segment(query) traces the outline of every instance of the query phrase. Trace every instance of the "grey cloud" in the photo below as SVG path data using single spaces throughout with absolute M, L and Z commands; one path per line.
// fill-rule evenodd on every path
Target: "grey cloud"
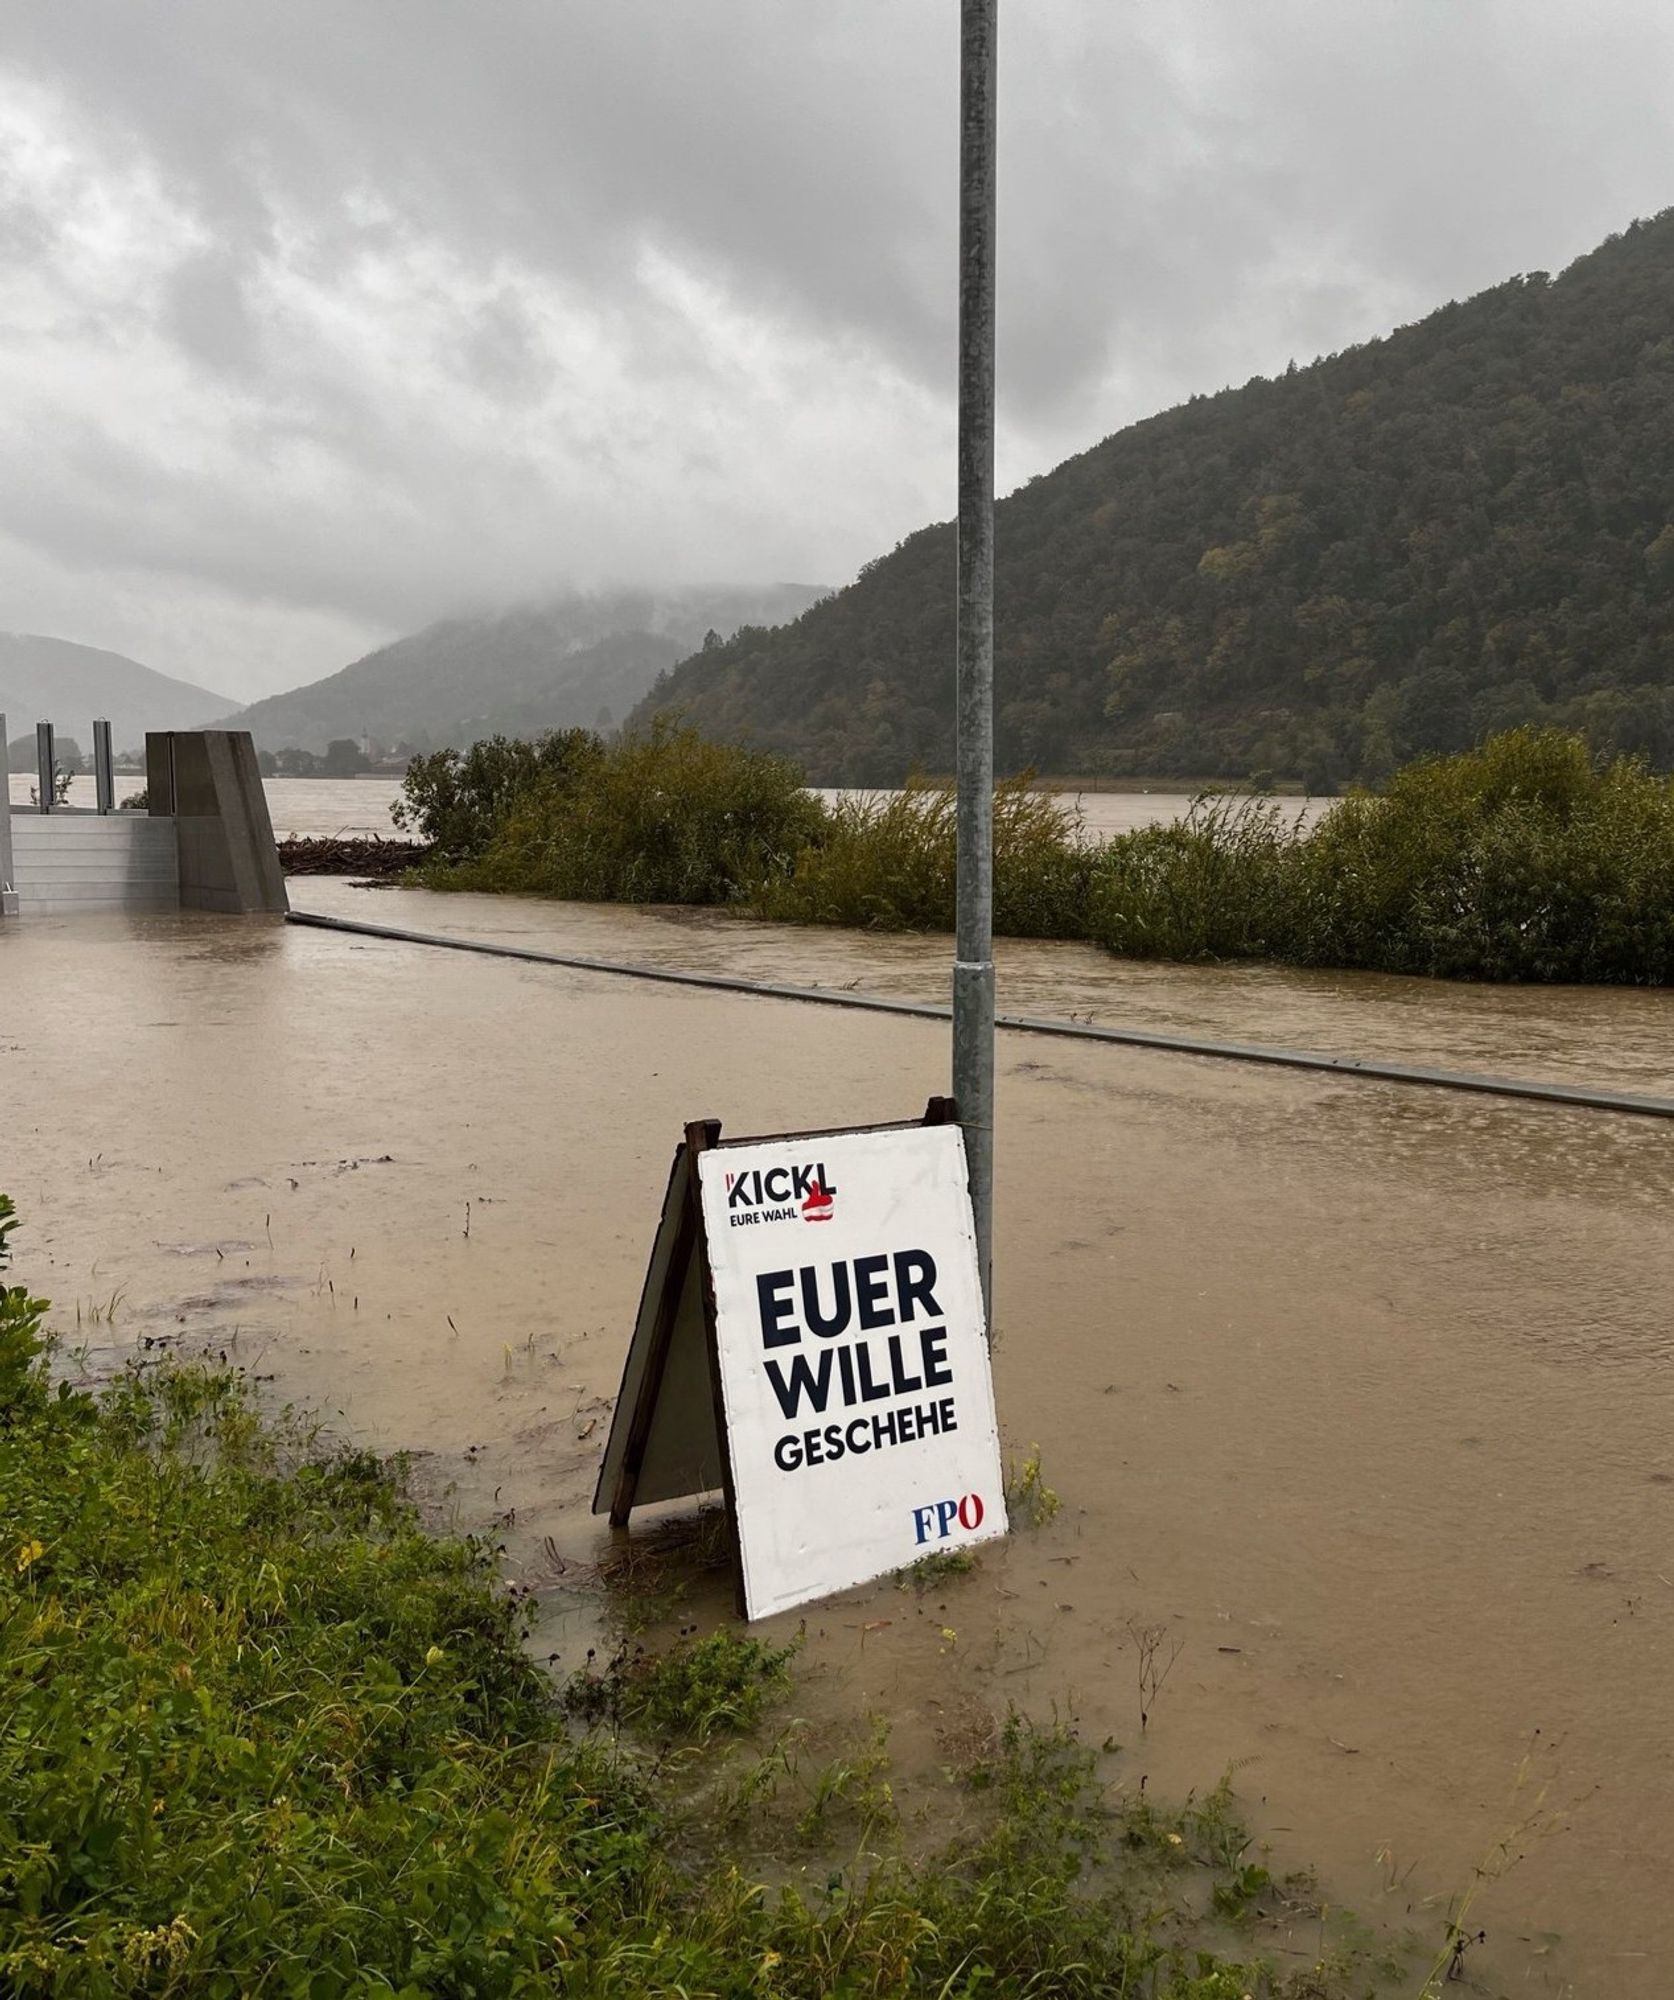
M 610 576 L 798 574 L 833 579 L 949 505 L 953 328 L 956 0 L 502 1 L 490 8 L 443 0 L 175 0 L 164 15 L 123 0 L 10 0 L 0 90 L 46 94 L 76 152 L 75 182 L 179 215 L 183 236 L 157 269 L 87 278 L 80 244 L 15 167 L 0 183 L 0 258 L 39 290 L 32 329 L 0 350 L 0 400 L 24 412 L 32 490 L 0 494 L 0 519 L 52 563 L 135 572 L 317 616 L 398 629 L 462 596 Z M 1363 0 L 1188 0 L 1163 8 L 1087 0 L 1002 0 L 1001 476 L 1016 480 L 1165 403 L 1357 340 L 1520 268 L 1558 268 L 1605 233 L 1667 202 L 1664 92 L 1674 21 L 1654 0 Z M 249 659 L 252 690 L 278 668 Z
M 166 324 L 183 349 L 215 370 L 249 371 L 259 363 L 262 352 L 261 331 L 247 307 L 240 259 L 222 252 L 210 252 L 183 262 L 169 279 Z
M 510 404 L 533 399 L 550 386 L 555 364 L 529 311 L 514 294 L 505 290 L 468 323 L 459 347 L 460 373 Z

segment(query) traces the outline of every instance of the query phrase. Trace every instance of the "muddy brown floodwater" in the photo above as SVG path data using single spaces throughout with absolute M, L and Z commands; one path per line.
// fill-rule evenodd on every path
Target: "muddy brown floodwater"
M 1472 1962 L 1485 1991 L 1646 1999 L 1670 1990 L 1674 1806 L 1674 1133 L 1663 1123 L 1128 1050 L 1005 1038 L 1000 1046 L 996 1392 L 1010 1450 L 1039 1443 L 1060 1516 L 985 1553 L 977 1573 L 922 1601 L 882 1583 L 814 1611 L 799 1700 L 833 1714 L 887 1713 L 900 1756 L 935 1755 L 936 1731 L 971 1701 L 1067 1712 L 1164 1796 L 1209 1786 L 1228 1767 L 1279 1867 L 1317 1864 L 1328 1894 L 1379 1925 L 1439 1938 L 1447 1903 L 1510 1840 L 1472 1912 L 1490 1940 Z M 672 1148 L 685 1119 L 715 1114 L 737 1133 L 907 1116 L 946 1081 L 942 1027 L 462 956 L 281 926 L 184 918 L 36 920 L 0 933 L 0 1179 L 26 1216 L 19 1266 L 94 1371 L 161 1341 L 226 1352 L 357 1440 L 414 1450 L 421 1492 L 465 1527 L 495 1527 L 511 1572 L 542 1591 L 541 1647 L 571 1661 L 591 1639 L 592 1600 L 565 1577 L 606 1541 L 586 1508 Z M 1070 946 L 1008 949 L 1001 1003 L 1669 1092 L 1668 1002 L 1656 994 L 1523 992 L 1117 966 Z M 939 993 L 944 944 L 306 885 L 297 900 L 422 929 L 448 924 L 629 958 L 655 954 L 832 984 Z M 1140 1736 L 1135 1633 L 1155 1625 L 1179 1656 Z
M 397 776 L 370 776 L 354 779 L 268 777 L 264 787 L 276 836 L 395 835 L 389 808 L 401 796 L 402 784 Z M 1161 791 L 1066 791 L 1056 793 L 1088 838 L 1100 838 L 1178 819 L 1191 810 L 1191 795 Z M 72 781 L 66 803 L 83 811 L 96 806 L 96 783 L 91 776 L 76 776 Z M 10 774 L 10 800 L 19 807 L 31 804 L 37 781 L 30 772 Z M 1304 823 L 1327 804 L 1283 798 L 1276 803 L 1287 817 Z M 144 778 L 136 774 L 118 774 L 115 794 L 119 801 L 144 787 Z M 823 790 L 818 795 L 829 802 L 845 796 L 841 791 Z

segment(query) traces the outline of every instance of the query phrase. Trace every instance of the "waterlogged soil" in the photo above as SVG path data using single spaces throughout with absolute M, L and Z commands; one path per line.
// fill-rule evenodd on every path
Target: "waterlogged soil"
M 1668 1991 L 1674 1774 L 1673 1135 L 1663 1123 L 1108 1047 L 1004 1037 L 1000 1046 L 996 1392 L 1009 1452 L 1038 1446 L 1063 1510 L 924 1597 L 881 1582 L 812 1611 L 795 1706 L 828 1735 L 883 1713 L 900 1763 L 942 1761 L 982 1708 L 1073 1716 L 1089 1742 L 1121 1741 L 1120 1782 L 1177 1798 L 1229 1768 L 1279 1871 L 1313 1862 L 1327 1894 L 1381 1929 L 1439 1939 L 1448 1903 L 1487 1868 L 1470 1919 L 1489 1939 L 1467 1962 L 1484 1992 L 1650 1997 Z M 596 1566 L 612 1542 L 587 1509 L 671 1152 L 684 1120 L 712 1114 L 740 1133 L 903 1116 L 946 1085 L 942 1026 L 670 987 L 253 922 L 157 917 L 35 921 L 0 932 L 0 1179 L 27 1217 L 20 1266 L 91 1373 L 175 1348 L 228 1354 L 349 1439 L 413 1451 L 418 1490 L 446 1519 L 493 1535 L 542 1606 L 535 1644 L 570 1667 L 598 1640 Z M 1076 947 L 1015 947 L 1004 955 L 1001 1004 L 1316 1045 L 1669 1091 L 1665 1003 L 1656 995 L 1515 992 L 1105 966 Z M 940 944 L 352 890 L 311 882 L 297 898 L 408 926 L 473 925 L 597 953 L 932 995 Z M 1147 1634 L 1168 1674 L 1140 1731 L 1139 1671 Z M 713 1580 L 694 1586 L 688 1618 L 724 1609 Z

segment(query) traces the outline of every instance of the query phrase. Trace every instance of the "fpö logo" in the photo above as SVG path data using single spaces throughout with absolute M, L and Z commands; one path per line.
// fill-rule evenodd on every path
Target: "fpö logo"
M 955 1522 L 968 1533 L 981 1526 L 985 1511 L 982 1497 L 973 1492 L 956 1499 L 945 1499 L 912 1509 L 916 1545 L 921 1546 L 931 1539 L 947 1539 Z
M 727 1207 L 732 1227 L 797 1218 L 810 1222 L 830 1221 L 834 1213 L 837 1190 L 821 1162 L 726 1173 Z

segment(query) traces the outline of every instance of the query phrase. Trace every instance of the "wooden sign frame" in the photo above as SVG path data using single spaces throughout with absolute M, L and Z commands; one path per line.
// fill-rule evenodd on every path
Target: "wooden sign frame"
M 676 1152 L 592 1506 L 593 1514 L 607 1513 L 612 1529 L 625 1530 L 644 1481 L 692 1272 L 696 1273 L 713 1434 L 704 1433 L 697 1462 L 687 1456 L 685 1477 L 680 1476 L 677 1451 L 667 1450 L 657 1500 L 693 1498 L 718 1490 L 723 1496 L 736 1608 L 741 1619 L 747 1615 L 732 1458 L 723 1395 L 715 1300 L 697 1170 L 698 1155 L 721 1145 L 721 1121 L 702 1118 L 688 1123 Z M 932 1095 L 921 1118 L 780 1134 L 752 1135 L 727 1142 L 739 1146 L 775 1141 L 800 1142 L 860 1132 L 883 1132 L 958 1123 L 954 1099 Z M 717 1478 L 705 1483 L 693 1465 L 712 1461 Z

